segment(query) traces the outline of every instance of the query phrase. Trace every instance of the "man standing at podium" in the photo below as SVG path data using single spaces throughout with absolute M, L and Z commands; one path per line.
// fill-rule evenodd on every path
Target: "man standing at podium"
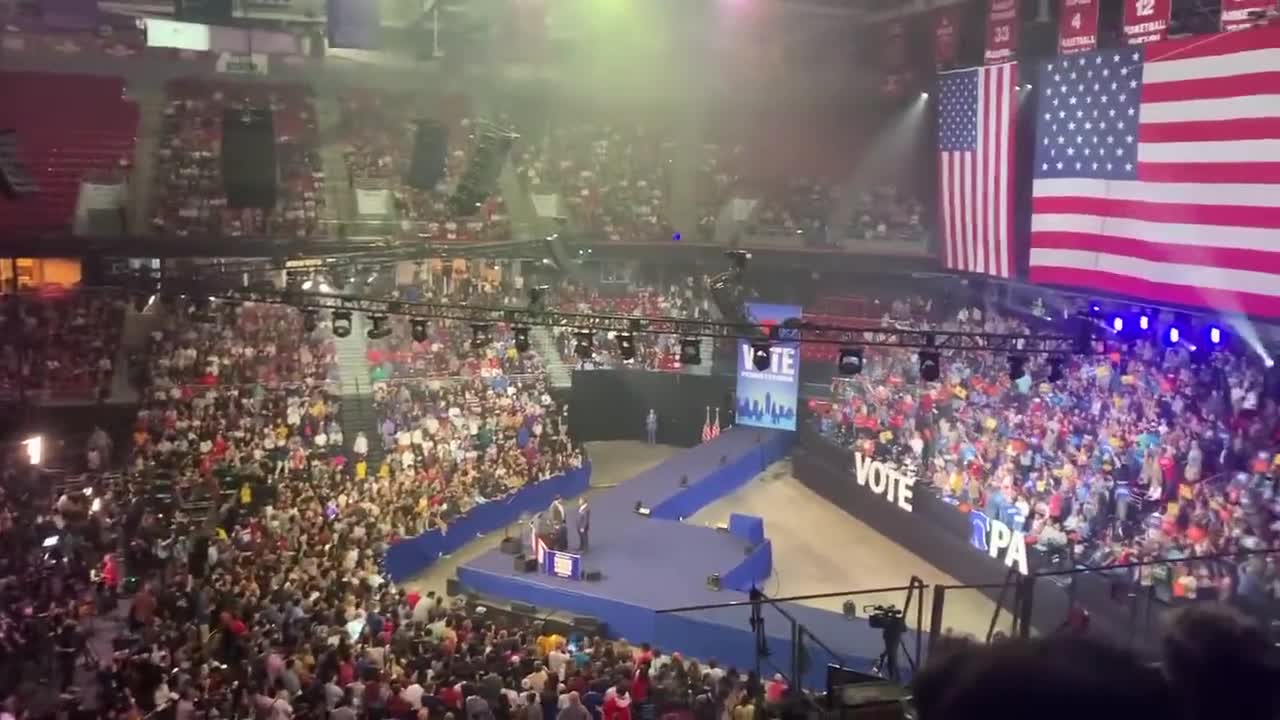
M 568 540 L 567 519 L 566 512 L 560 497 L 556 495 L 549 510 L 551 522 L 553 526 L 554 540 L 554 549 L 561 551 L 568 551 Z
M 590 510 L 586 496 L 584 495 L 579 497 L 579 504 L 577 512 L 576 524 L 579 541 L 579 553 L 584 554 L 588 551 L 589 544 L 588 539 L 590 523 Z

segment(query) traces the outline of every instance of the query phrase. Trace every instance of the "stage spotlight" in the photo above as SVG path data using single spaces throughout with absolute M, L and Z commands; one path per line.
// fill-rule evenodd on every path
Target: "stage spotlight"
M 367 317 L 372 326 L 366 332 L 367 338 L 371 340 L 383 339 L 391 335 L 392 331 L 388 321 L 388 316 L 381 314 L 369 314 Z
M 922 380 L 928 382 L 934 382 L 938 380 L 940 376 L 940 355 L 937 351 L 927 350 L 921 350 L 918 354 L 918 371 Z
M 311 291 L 315 285 L 315 281 L 314 277 L 309 277 L 301 283 L 301 289 L 305 291 Z
M 1048 359 L 1048 373 L 1047 378 L 1049 383 L 1055 383 L 1061 381 L 1065 376 L 1063 368 L 1064 360 L 1061 356 L 1053 356 Z
M 701 339 L 697 337 L 684 337 L 680 339 L 680 361 L 682 365 L 701 365 Z
M 748 251 L 744 250 L 731 250 L 724 253 L 730 261 L 733 270 L 737 273 L 742 273 L 745 269 L 747 265 L 752 258 L 752 254 Z
M 490 324 L 478 323 L 471 326 L 473 335 L 470 346 L 474 349 L 480 349 L 490 344 L 491 340 L 491 328 Z
M 527 353 L 530 348 L 530 328 L 525 326 L 518 326 L 513 328 L 514 338 L 514 345 L 518 353 Z
M 590 359 L 593 355 L 593 347 L 594 333 L 589 330 L 580 330 L 574 332 L 575 342 L 574 352 L 576 356 L 583 361 Z
M 1165 345 L 1173 346 L 1177 345 L 1181 339 L 1181 331 L 1177 325 L 1170 325 L 1166 330 L 1164 336 Z
M 1112 323 L 1112 328 L 1116 333 L 1120 333 L 1124 331 L 1125 322 L 1123 316 L 1118 315 L 1113 318 Z
M 332 330 L 334 335 L 339 338 L 345 338 L 351 335 L 352 329 L 352 312 L 344 310 L 337 310 L 332 313 Z
M 615 337 L 621 359 L 628 362 L 634 360 L 636 352 L 635 340 L 633 334 L 629 332 L 618 332 Z
M 1149 315 L 1144 313 L 1139 316 L 1138 323 L 1139 329 L 1145 332 L 1149 330 L 1151 326 L 1151 319 Z
M 318 324 L 318 312 L 315 310 L 309 309 L 303 311 L 303 327 L 305 332 L 309 334 L 314 332 L 317 328 Z
M 758 371 L 763 372 L 768 371 L 771 366 L 771 345 L 767 342 L 754 342 L 751 346 L 751 358 L 753 367 Z
M 1008 375 L 1011 380 L 1015 381 L 1020 379 L 1026 375 L 1026 356 L 1010 355 L 1007 360 L 1008 364 Z
M 1223 341 L 1223 331 L 1218 326 L 1209 326 L 1207 332 L 1207 338 L 1210 345 L 1215 346 L 1221 345 Z
M 860 348 L 842 348 L 839 350 L 838 363 L 838 372 L 842 375 L 857 375 L 861 373 L 863 369 L 863 350 Z
M 426 320 L 421 318 L 413 318 L 410 322 L 410 333 L 412 340 L 416 343 L 423 343 L 427 341 L 429 337 L 428 325 Z
M 1096 302 L 1091 302 L 1089 306 L 1089 313 L 1090 317 L 1098 317 L 1101 315 L 1102 309 L 1100 304 Z

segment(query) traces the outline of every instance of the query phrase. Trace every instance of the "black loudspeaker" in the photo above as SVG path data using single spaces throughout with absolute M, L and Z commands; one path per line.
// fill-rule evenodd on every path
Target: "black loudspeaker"
M 462 587 L 459 581 L 455 578 L 448 578 L 446 581 L 446 595 L 450 597 L 454 597 L 462 594 Z
M 13 199 L 35 193 L 38 189 L 34 181 L 27 172 L 22 162 L 18 135 L 15 130 L 0 130 L 0 192 Z
M 520 538 L 516 537 L 506 537 L 501 541 L 500 548 L 501 552 L 512 555 L 516 555 L 522 553 L 522 542 Z
M 450 211 L 457 217 L 470 217 L 477 213 L 485 201 L 494 191 L 511 147 L 519 136 L 491 125 L 477 124 L 475 145 L 470 162 L 449 202 Z
M 222 173 L 228 208 L 247 208 L 274 209 L 276 202 L 278 181 L 273 118 L 270 110 L 228 110 L 224 113 L 222 135 Z
M 602 580 L 602 572 L 598 570 L 588 570 L 583 573 L 583 579 L 587 581 L 598 581 Z
M 514 601 L 510 603 L 510 609 L 513 613 L 531 616 L 536 616 L 538 613 L 536 606 L 518 601 Z
M 417 124 L 411 161 L 405 183 L 412 187 L 425 190 L 433 190 L 444 176 L 447 150 L 447 131 L 440 123 L 428 120 L 420 120 Z
M 596 618 L 588 616 L 576 616 L 572 618 L 572 624 L 574 628 L 580 630 L 584 633 L 590 635 L 598 635 L 600 631 L 600 621 Z

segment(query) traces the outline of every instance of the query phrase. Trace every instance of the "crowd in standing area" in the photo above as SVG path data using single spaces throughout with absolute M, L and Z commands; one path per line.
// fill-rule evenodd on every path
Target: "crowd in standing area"
M 915 353 L 892 350 L 869 352 L 863 374 L 841 380 L 841 400 L 820 422 L 828 433 L 844 444 L 916 466 L 935 491 L 962 510 L 976 508 L 1026 534 L 1028 542 L 1061 557 L 1069 548 L 1074 559 L 1097 566 L 1167 558 L 1170 563 L 1143 568 L 1134 579 L 1164 599 L 1227 598 L 1256 607 L 1280 597 L 1280 574 L 1271 555 L 1257 555 L 1238 561 L 1180 562 L 1180 558 L 1276 548 L 1280 526 L 1280 407 L 1265 386 L 1265 368 L 1253 354 L 1232 349 L 1194 360 L 1189 345 L 1165 346 L 1153 336 L 1119 345 L 1106 354 L 1067 358 L 1060 381 L 1048 382 L 1045 369 L 1028 362 L 1025 375 L 1012 379 L 1007 358 L 993 354 L 944 355 L 939 382 L 920 382 Z M 1015 334 L 1034 331 L 1025 321 L 973 307 L 933 327 Z M 885 321 L 919 324 L 923 304 L 898 303 Z

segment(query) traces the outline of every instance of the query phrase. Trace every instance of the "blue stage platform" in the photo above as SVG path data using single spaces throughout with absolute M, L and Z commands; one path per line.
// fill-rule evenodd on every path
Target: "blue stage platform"
M 759 520 L 748 516 L 735 518 L 730 534 L 679 522 L 703 507 L 735 491 L 789 451 L 793 433 L 736 427 L 709 443 L 695 447 L 593 498 L 591 546 L 583 561 L 585 569 L 603 571 L 601 582 L 572 581 L 541 574 L 515 572 L 512 557 L 495 549 L 458 568 L 458 578 L 464 587 L 486 596 L 597 618 L 607 624 L 610 635 L 704 659 L 715 657 L 724 665 L 754 668 L 754 639 L 748 624 L 748 606 L 660 615 L 660 609 L 744 601 L 753 582 L 764 590 L 773 566 L 770 541 L 750 542 L 761 537 Z M 809 642 L 809 670 L 803 680 L 808 687 L 822 687 L 828 661 L 866 668 L 882 650 L 881 635 L 862 622 L 850 622 L 837 613 L 794 604 L 781 604 L 781 610 L 796 618 L 837 654 L 833 658 Z M 787 671 L 791 654 L 790 623 L 775 609 L 766 606 L 764 613 L 772 658 L 778 670 Z M 709 590 L 706 578 L 713 573 L 720 574 L 724 591 Z M 637 500 L 653 511 L 648 518 L 634 512 Z

